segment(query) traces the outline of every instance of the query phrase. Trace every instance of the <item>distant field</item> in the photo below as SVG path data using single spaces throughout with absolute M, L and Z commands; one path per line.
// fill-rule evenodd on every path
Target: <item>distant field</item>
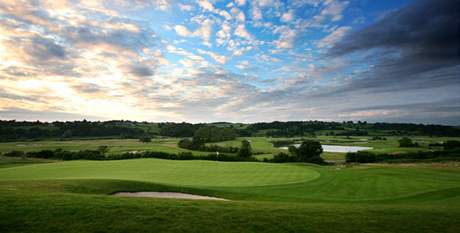
M 302 164 L 281 164 L 199 161 L 177 161 L 153 159 L 137 159 L 113 161 L 71 161 L 0 168 L 0 227 L 3 232 L 233 232 L 437 232 L 458 232 L 460 225 L 457 220 L 460 215 L 460 168 L 456 163 L 439 165 L 432 164 L 396 166 L 380 165 L 348 167 L 342 166 L 318 166 Z M 119 191 L 173 191 L 221 197 L 232 200 L 227 202 L 171 200 L 142 198 L 116 197 L 107 195 Z
M 65 150 L 74 150 L 97 149 L 100 145 L 105 145 L 109 147 L 109 155 L 126 152 L 139 151 L 157 151 L 170 153 L 191 152 L 196 155 L 206 155 L 210 152 L 193 151 L 180 148 L 176 145 L 180 139 L 176 138 L 166 138 L 162 139 L 154 139 L 149 143 L 143 143 L 136 139 L 99 139 L 77 140 L 71 140 L 59 141 L 55 140 L 33 141 L 28 141 L 0 143 L 0 154 L 14 150 L 29 151 L 34 151 L 48 149 L 56 149 L 61 148 Z M 458 138 L 440 137 L 410 137 L 416 142 L 420 144 L 420 147 L 408 148 L 403 148 L 399 147 L 398 140 L 402 137 L 386 137 L 387 140 L 371 140 L 371 137 L 363 136 L 355 136 L 348 138 L 344 136 L 319 136 L 314 138 L 303 138 L 306 139 L 319 140 L 322 144 L 329 145 L 339 145 L 360 146 L 373 147 L 371 151 L 379 153 L 400 153 L 423 150 L 421 151 L 432 150 L 427 146 L 431 143 L 437 143 L 449 140 L 458 140 Z M 272 145 L 271 140 L 285 140 L 294 139 L 301 140 L 301 138 L 278 138 L 256 137 L 241 137 L 234 140 L 215 143 L 208 143 L 223 146 L 239 147 L 242 139 L 246 139 L 250 140 L 253 150 L 257 155 L 254 156 L 260 160 L 264 158 L 271 158 L 276 154 L 280 152 L 287 152 L 287 150 L 276 148 Z M 345 157 L 345 153 L 338 153 L 324 152 L 322 156 L 324 159 L 332 161 L 344 161 Z
M 176 145 L 179 139 L 171 138 L 166 139 L 156 139 L 149 143 L 143 143 L 136 139 L 102 139 L 80 140 L 52 141 L 45 140 L 43 141 L 26 141 L 16 142 L 0 143 L 0 152 L 8 152 L 13 150 L 30 151 L 34 151 L 48 149 L 52 149 L 52 150 L 60 148 L 66 150 L 74 150 L 72 151 L 91 149 L 96 149 L 100 146 L 105 145 L 109 147 L 109 154 L 137 151 L 143 151 L 147 150 L 174 153 L 190 151 L 185 149 L 180 148 Z M 206 152 L 192 151 L 195 154 L 209 154 Z

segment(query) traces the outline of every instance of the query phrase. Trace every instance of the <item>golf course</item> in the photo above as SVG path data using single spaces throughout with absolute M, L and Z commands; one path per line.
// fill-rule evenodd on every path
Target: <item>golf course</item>
M 253 162 L 183 161 L 155 159 L 135 159 L 110 161 L 77 161 L 15 164 L 0 167 L 0 225 L 3 232 L 227 232 L 458 232 L 460 225 L 457 220 L 460 215 L 460 168 L 458 163 L 389 165 L 323 166 L 308 164 L 277 164 Z M 165 199 L 142 197 L 121 197 L 111 195 L 118 192 L 175 192 L 224 198 L 230 201 Z

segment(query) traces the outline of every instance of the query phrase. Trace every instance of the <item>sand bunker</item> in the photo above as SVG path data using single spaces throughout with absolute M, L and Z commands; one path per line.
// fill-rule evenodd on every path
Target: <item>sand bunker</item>
M 131 197 L 142 197 L 159 198 L 180 199 L 201 200 L 212 200 L 225 201 L 229 201 L 226 199 L 207 196 L 188 194 L 184 193 L 170 192 L 119 192 L 114 194 L 112 194 L 116 196 Z

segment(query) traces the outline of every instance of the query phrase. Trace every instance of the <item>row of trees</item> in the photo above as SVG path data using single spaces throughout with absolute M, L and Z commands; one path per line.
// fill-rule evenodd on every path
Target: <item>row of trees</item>
M 274 156 L 274 158 L 270 160 L 267 159 L 267 161 L 272 162 L 303 162 L 321 164 L 325 164 L 325 162 L 321 156 L 323 149 L 319 141 L 310 140 L 306 140 L 301 143 L 299 147 L 291 146 L 289 148 L 289 154 L 282 152 Z
M 452 126 L 412 124 L 375 123 L 359 122 L 338 122 L 304 121 L 277 122 L 247 124 L 217 123 L 198 124 L 184 123 L 155 123 L 128 121 L 107 121 L 103 122 L 97 121 L 90 121 L 54 122 L 50 123 L 37 121 L 33 122 L 5 121 L 0 121 L 0 141 L 9 141 L 31 139 L 54 138 L 97 137 L 109 137 L 138 138 L 146 135 L 151 137 L 155 135 L 173 137 L 193 137 L 197 132 L 203 136 L 205 141 L 219 141 L 238 136 L 250 136 L 259 135 L 276 137 L 309 136 L 317 134 L 319 132 L 331 135 L 342 135 L 346 136 L 374 134 L 387 135 L 417 135 L 440 136 L 460 136 L 460 128 Z M 213 131 L 223 129 L 221 136 L 215 133 L 209 138 L 209 131 Z

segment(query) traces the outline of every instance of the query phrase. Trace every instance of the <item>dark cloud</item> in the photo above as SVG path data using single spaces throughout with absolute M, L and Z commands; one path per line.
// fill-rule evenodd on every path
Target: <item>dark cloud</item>
M 32 56 L 36 59 L 41 61 L 53 59 L 55 58 L 60 59 L 64 59 L 66 56 L 66 52 L 64 47 L 56 43 L 54 40 L 42 37 L 34 37 L 30 43 L 30 46 L 26 48 L 26 51 Z
M 411 103 L 407 104 L 380 105 L 375 105 L 366 107 L 362 107 L 345 109 L 345 111 L 349 112 L 360 111 L 387 110 L 392 110 L 411 111 L 415 111 L 419 113 L 424 112 L 438 112 L 436 113 L 445 112 L 449 113 L 451 112 L 460 114 L 460 98 L 455 98 L 453 99 L 449 99 L 440 101 L 430 102 Z
M 382 19 L 364 29 L 350 33 L 328 51 L 328 56 L 341 56 L 356 52 L 370 52 L 374 57 L 372 61 L 367 57 L 356 62 L 361 64 L 372 63 L 370 69 L 346 85 L 327 94 L 339 93 L 367 89 L 372 92 L 379 91 L 388 91 L 429 88 L 455 85 L 460 87 L 460 8 L 457 1 L 443 0 L 422 0 L 385 15 Z
M 132 65 L 130 68 L 131 73 L 136 76 L 140 77 L 144 77 L 151 76 L 155 73 L 153 71 L 150 67 L 140 64 L 136 64 L 138 65 Z
M 95 84 L 89 83 L 81 83 L 83 84 L 74 85 L 73 88 L 80 92 L 88 94 L 92 94 L 101 92 L 102 90 L 100 86 Z
M 383 19 L 364 29 L 348 35 L 329 52 L 333 55 L 341 55 L 360 50 L 365 50 L 375 48 L 392 48 L 405 49 L 404 53 L 432 59 L 441 59 L 446 60 L 451 59 L 458 62 L 459 56 L 459 25 L 460 19 L 458 1 L 453 0 L 420 0 L 399 10 L 386 15 Z

